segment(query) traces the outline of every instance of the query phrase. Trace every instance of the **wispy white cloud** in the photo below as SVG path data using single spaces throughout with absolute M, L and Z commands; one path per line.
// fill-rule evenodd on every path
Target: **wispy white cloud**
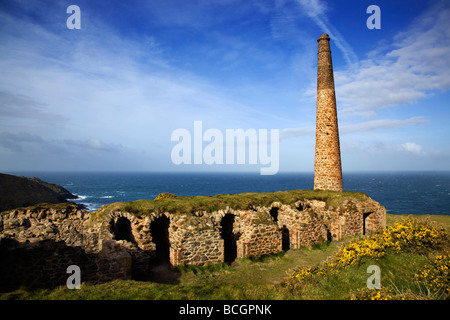
M 22 132 L 18 133 L 0 132 L 0 147 L 4 148 L 11 152 L 16 153 L 22 153 L 28 149 L 29 144 L 35 145 L 44 150 L 49 151 L 53 150 L 58 151 L 62 151 L 59 147 L 55 149 L 54 146 L 48 148 L 44 147 L 48 145 L 45 140 L 39 135 Z
M 114 153 L 122 153 L 130 150 L 129 149 L 119 144 L 106 143 L 96 138 L 92 138 L 85 140 L 61 139 L 49 138 L 45 138 L 37 134 L 32 134 L 24 132 L 15 133 L 7 132 L 0 132 L 0 147 L 8 150 L 14 153 L 29 153 L 30 150 L 36 151 L 36 149 L 40 149 L 51 154 L 70 154 L 74 155 L 79 154 L 85 154 L 86 151 Z
M 383 45 L 367 54 L 367 58 L 359 61 L 345 69 L 335 70 L 334 74 L 339 112 L 341 117 L 361 116 L 366 117 L 375 117 L 379 110 L 411 103 L 430 96 L 436 91 L 444 92 L 450 89 L 450 55 L 450 8 L 446 1 L 439 1 L 413 20 L 407 31 L 402 31 L 394 36 L 388 46 L 386 38 Z M 305 6 L 311 6 L 309 14 L 317 24 L 326 26 L 326 15 L 327 9 L 323 2 L 315 0 L 297 0 Z M 315 82 L 305 92 L 305 97 L 309 97 L 311 101 L 315 99 Z M 340 42 L 339 47 L 344 47 L 338 36 L 335 41 Z M 351 48 L 347 44 L 345 48 Z
M 101 21 L 90 21 L 91 25 L 80 30 L 78 35 L 67 30 L 56 32 L 32 22 L 0 12 L 0 17 L 5 34 L 0 45 L 0 87 L 5 92 L 11 92 L 9 98 L 26 96 L 29 101 L 36 101 L 35 105 L 28 104 L 22 110 L 12 104 L 2 106 L 3 116 L 22 116 L 27 113 L 38 118 L 69 119 L 70 129 L 63 133 L 67 139 L 84 141 L 90 138 L 84 128 L 89 128 L 89 134 L 104 140 L 120 141 L 125 145 L 135 145 L 163 141 L 165 136 L 170 137 L 170 130 L 190 124 L 199 117 L 211 126 L 222 126 L 228 122 L 238 126 L 248 125 L 256 119 L 274 115 L 236 100 L 223 88 L 210 79 L 172 65 L 163 53 L 165 49 L 154 37 L 147 37 L 145 41 L 122 37 Z M 13 130 L 18 133 L 22 128 L 18 126 Z M 29 30 L 25 34 L 20 30 Z M 26 101 L 22 98 L 22 106 Z
M 446 165 L 450 159 L 450 152 L 446 150 L 432 148 L 428 148 L 416 142 L 390 143 L 383 141 L 374 141 L 370 142 L 356 141 L 343 141 L 341 144 L 341 150 L 347 154 L 354 155 L 354 152 L 363 152 L 366 156 L 370 157 L 375 161 L 380 153 L 383 154 L 383 159 L 391 159 L 389 162 L 393 163 L 397 160 L 406 161 L 416 159 L 422 163 L 425 161 L 430 161 L 438 163 L 445 171 Z M 348 161 L 354 161 L 350 157 Z M 431 169 L 438 169 L 435 167 L 431 167 Z M 405 167 L 409 164 L 404 163 Z M 401 167 L 398 169 L 406 169 Z
M 424 154 L 424 150 L 422 146 L 416 143 L 412 142 L 406 142 L 402 144 L 401 144 L 399 149 L 403 151 L 403 150 L 418 155 L 422 155 Z
M 85 140 L 75 140 L 56 138 L 49 138 L 36 134 L 32 134 L 25 132 L 14 133 L 8 132 L 0 132 L 0 153 L 2 156 L 2 170 L 12 171 L 21 170 L 98 170 L 102 171 L 107 170 L 148 170 L 149 164 L 158 169 L 168 169 L 167 163 L 164 162 L 158 154 L 157 147 L 154 152 L 147 152 L 144 150 L 136 148 L 130 148 L 116 143 L 106 142 L 96 138 L 92 138 Z
M 22 95 L 18 95 L 0 91 L 0 119 L 7 121 L 13 119 L 16 121 L 19 119 L 36 121 L 48 125 L 57 122 L 63 122 L 67 121 L 67 118 L 56 114 L 47 113 L 45 110 L 45 105 L 26 96 Z
M 116 153 L 117 152 L 122 152 L 126 150 L 122 145 L 115 145 L 110 143 L 106 143 L 95 138 L 93 138 L 83 141 L 77 140 L 65 139 L 65 140 L 61 142 L 63 143 L 67 146 L 75 146 L 81 149 L 87 149 L 97 151 Z
M 297 128 L 285 128 L 281 130 L 280 135 L 280 139 L 284 140 L 285 139 L 307 136 L 313 135 L 315 132 L 315 128 L 313 127 L 301 127 Z
M 348 66 L 353 68 L 358 62 L 358 58 L 355 52 L 342 35 L 333 25 L 329 20 L 327 16 L 328 7 L 326 3 L 322 0 L 297 0 L 302 10 L 308 17 L 312 19 L 321 30 L 332 38 L 336 45 L 343 54 Z
M 370 54 L 368 59 L 361 61 L 359 68 L 355 69 L 342 70 L 335 72 L 335 79 L 337 95 L 341 115 L 345 116 L 356 115 L 371 117 L 375 116 L 378 110 L 413 102 L 430 95 L 435 90 L 445 91 L 450 89 L 450 55 L 450 7 L 442 1 L 425 12 L 414 21 L 408 31 L 397 34 L 391 47 L 386 54 Z
M 410 126 L 415 126 L 425 124 L 429 121 L 421 117 L 413 117 L 411 118 L 401 120 L 397 119 L 381 119 L 369 121 L 353 124 L 345 124 L 341 126 L 340 131 L 342 133 L 355 133 L 385 129 L 393 129 L 401 127 Z
M 445 159 L 450 159 L 450 152 L 447 150 L 438 149 L 424 146 L 416 142 L 393 143 L 384 141 L 368 141 L 344 140 L 341 143 L 341 149 L 347 154 L 353 154 L 354 151 L 361 151 L 367 155 L 375 157 L 381 153 L 386 160 L 397 156 L 407 157 L 416 156 L 421 158 L 425 157 L 429 159 L 436 159 L 440 158 Z
M 412 117 L 410 118 L 401 120 L 399 119 L 381 119 L 351 124 L 344 124 L 339 127 L 339 132 L 342 134 L 350 134 L 387 129 L 393 129 L 403 127 L 416 126 L 428 123 L 428 121 L 422 117 Z M 286 128 L 281 131 L 280 138 L 283 139 L 293 138 L 312 135 L 316 132 L 314 127 L 301 127 L 299 128 Z

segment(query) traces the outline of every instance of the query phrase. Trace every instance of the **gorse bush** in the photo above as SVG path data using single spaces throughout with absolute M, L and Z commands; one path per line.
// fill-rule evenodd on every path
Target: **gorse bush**
M 450 294 L 450 255 L 437 255 L 432 263 L 432 264 L 424 266 L 416 275 L 419 281 L 432 291 L 435 292 L 440 292 L 444 294 Z
M 434 226 L 430 223 L 422 222 L 410 218 L 401 223 L 396 223 L 391 227 L 385 230 L 381 235 L 378 241 L 386 247 L 395 249 L 396 251 L 407 250 L 414 252 L 418 252 L 430 249 L 436 249 L 444 242 L 448 239 L 448 234 L 442 226 Z
M 174 194 L 170 193 L 161 193 L 153 200 L 159 200 L 171 198 L 175 198 L 176 196 Z
M 390 300 L 395 299 L 404 300 L 406 296 L 402 295 L 396 295 L 394 291 L 392 289 L 388 288 L 383 288 L 375 290 L 366 288 L 365 288 L 357 290 L 354 294 L 352 291 L 351 296 L 351 300 Z
M 335 256 L 333 261 L 328 264 L 336 268 L 348 268 L 353 265 L 360 263 L 362 259 L 366 257 L 379 258 L 385 256 L 386 252 L 386 244 L 378 242 L 380 241 L 374 237 L 352 243 L 345 247 Z
M 443 227 L 439 226 L 434 226 L 429 223 L 420 222 L 411 218 L 409 218 L 400 223 L 396 223 L 382 232 L 369 238 L 352 243 L 342 249 L 342 251 L 335 256 L 334 263 L 337 267 L 347 268 L 354 264 L 358 264 L 364 257 L 379 258 L 384 257 L 389 249 L 393 250 L 397 253 L 401 251 L 420 252 L 430 249 L 438 249 L 440 245 L 448 239 L 448 235 Z
M 411 218 L 409 218 L 400 223 L 396 223 L 379 234 L 374 235 L 368 238 L 351 243 L 346 246 L 320 266 L 300 269 L 292 273 L 286 283 L 288 287 L 296 288 L 305 280 L 324 276 L 359 265 L 368 258 L 375 259 L 380 259 L 386 256 L 390 252 L 398 253 L 401 252 L 411 252 L 416 253 L 425 252 L 430 249 L 437 249 L 448 240 L 449 236 L 443 227 L 438 226 L 434 226 L 430 223 L 420 222 Z M 434 271 L 435 279 L 439 279 L 434 285 L 440 284 L 448 287 L 448 261 L 443 258 L 436 263 L 438 270 L 447 272 L 443 274 Z M 420 278 L 430 280 L 428 275 L 432 275 L 431 271 L 425 271 Z M 442 279 L 446 276 L 446 280 Z

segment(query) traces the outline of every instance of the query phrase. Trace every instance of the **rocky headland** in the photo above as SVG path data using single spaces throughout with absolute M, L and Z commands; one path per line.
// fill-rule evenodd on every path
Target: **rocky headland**
M 77 197 L 61 186 L 43 181 L 35 177 L 31 178 L 6 174 L 0 174 L 0 212 L 17 208 L 32 206 L 41 203 L 48 203 L 52 204 L 65 203 L 72 199 L 76 199 Z

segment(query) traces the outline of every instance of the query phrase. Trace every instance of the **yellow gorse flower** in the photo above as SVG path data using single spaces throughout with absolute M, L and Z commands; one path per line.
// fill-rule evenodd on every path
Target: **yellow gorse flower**
M 356 294 L 353 294 L 351 298 L 353 300 L 390 300 L 394 298 L 394 292 L 391 289 L 385 288 L 375 290 L 371 289 L 363 288 L 365 289 L 361 289 L 357 290 Z M 400 296 L 395 297 L 395 298 L 400 299 L 404 299 L 404 297 Z
M 169 193 L 161 193 L 153 200 L 160 200 L 170 198 L 174 198 L 177 197 L 173 194 Z
M 428 248 L 436 248 L 439 244 L 448 239 L 448 234 L 443 227 L 436 227 L 428 223 L 422 222 L 409 218 L 400 223 L 396 223 L 382 232 L 365 239 L 348 244 L 330 259 L 319 267 L 311 268 L 301 269 L 291 274 L 288 281 L 300 282 L 308 278 L 315 276 L 324 276 L 331 272 L 339 271 L 341 269 L 347 269 L 352 266 L 360 263 L 365 258 L 373 258 L 378 259 L 384 257 L 389 249 L 398 252 L 406 250 L 419 251 Z M 441 271 L 445 271 L 448 278 L 448 270 L 450 267 L 444 258 L 435 263 Z M 428 277 L 430 270 L 424 270 L 423 277 Z M 439 283 L 433 283 L 435 287 Z
M 426 265 L 420 270 L 416 276 L 423 284 L 428 286 L 430 290 L 435 291 L 442 291 L 447 294 L 450 293 L 450 271 L 449 273 L 450 265 L 450 255 L 437 255 L 431 265 Z

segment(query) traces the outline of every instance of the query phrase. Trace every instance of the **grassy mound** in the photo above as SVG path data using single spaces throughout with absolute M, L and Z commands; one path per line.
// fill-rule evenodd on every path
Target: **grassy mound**
M 270 206 L 274 201 L 293 206 L 297 201 L 306 199 L 326 201 L 327 205 L 336 208 L 345 200 L 355 199 L 356 200 L 365 200 L 369 198 L 366 194 L 358 192 L 342 192 L 311 190 L 290 190 L 267 193 L 218 194 L 213 196 L 177 197 L 160 197 L 156 200 L 139 200 L 131 202 L 119 202 L 104 206 L 95 212 L 96 216 L 101 216 L 116 210 L 124 211 L 132 213 L 138 216 L 144 216 L 152 212 L 159 213 L 167 212 L 172 214 L 181 213 L 190 213 L 202 210 L 208 212 L 212 212 L 229 207 L 236 210 L 247 209 L 251 207 L 264 206 Z

